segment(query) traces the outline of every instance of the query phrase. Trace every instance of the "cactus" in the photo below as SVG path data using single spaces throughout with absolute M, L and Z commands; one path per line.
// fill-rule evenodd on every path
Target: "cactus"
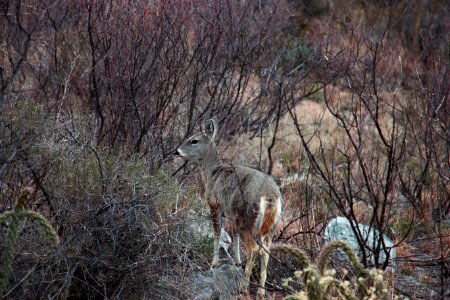
M 351 247 L 346 243 L 342 241 L 334 241 L 326 244 L 319 256 L 317 265 L 312 264 L 304 252 L 290 245 L 273 245 L 272 250 L 286 253 L 299 259 L 303 269 L 294 273 L 296 277 L 304 283 L 303 290 L 292 295 L 287 296 L 284 300 L 323 300 L 332 298 L 337 299 L 359 300 L 380 299 L 386 299 L 391 298 L 386 287 L 382 270 L 374 269 L 366 270 L 359 261 L 357 256 Z M 353 284 L 349 281 L 345 280 L 341 280 L 335 277 L 336 271 L 325 269 L 333 251 L 338 249 L 343 250 L 348 257 L 350 262 L 356 271 L 356 280 Z M 399 296 L 393 296 L 392 299 L 404 299 Z
M 3 260 L 3 264 L 0 269 L 0 294 L 1 296 L 7 286 L 14 254 L 14 249 L 17 243 L 18 229 L 19 229 L 20 221 L 26 218 L 33 220 L 42 230 L 44 236 L 56 244 L 60 243 L 59 242 L 58 236 L 45 217 L 36 212 L 23 209 L 31 194 L 29 190 L 23 190 L 19 197 L 15 209 L 12 211 L 7 211 L 1 214 L 0 215 L 0 223 L 9 218 L 11 219 L 9 226 L 6 241 L 6 248 Z

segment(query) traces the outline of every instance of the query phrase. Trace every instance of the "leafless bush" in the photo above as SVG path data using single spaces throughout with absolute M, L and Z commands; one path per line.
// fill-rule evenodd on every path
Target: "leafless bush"
M 103 1 L 3 1 L 0 8 L 0 66 L 0 170 L 1 178 L 0 211 L 12 209 L 18 193 L 22 188 L 31 186 L 35 191 L 26 207 L 41 212 L 52 222 L 62 240 L 57 252 L 38 245 L 30 237 L 33 233 L 26 225 L 21 229 L 18 254 L 14 261 L 7 298 L 31 297 L 128 297 L 145 295 L 156 289 L 159 278 L 185 272 L 185 268 L 191 268 L 190 258 L 202 256 L 203 242 L 194 243 L 185 228 L 184 214 L 195 197 L 181 195 L 178 183 L 165 175 L 169 170 L 164 163 L 184 137 L 192 133 L 199 121 L 210 115 L 217 115 L 225 126 L 225 134 L 251 130 L 256 131 L 272 122 L 276 105 L 264 94 L 260 72 L 273 55 L 277 30 L 286 24 L 282 17 L 286 8 L 282 1 L 257 5 L 250 1 L 155 1 L 151 3 Z
M 400 244 L 414 231 L 417 220 L 431 223 L 439 250 L 435 252 L 433 265 L 440 267 L 439 286 L 443 298 L 446 284 L 444 262 L 447 258 L 448 246 L 442 225 L 443 218 L 448 218 L 448 177 L 441 175 L 443 168 L 448 168 L 448 135 L 446 131 L 448 115 L 448 68 L 447 59 L 439 48 L 431 46 L 423 51 L 427 53 L 426 62 L 420 55 L 414 58 L 401 56 L 402 51 L 390 36 L 391 24 L 396 22 L 391 14 L 372 32 L 359 17 L 345 11 L 332 14 L 327 32 L 317 43 L 321 45 L 317 56 L 320 60 L 315 70 L 320 83 L 325 110 L 322 117 L 332 115 L 336 129 L 333 140 L 325 140 L 320 118 L 314 131 L 297 117 L 295 88 L 283 92 L 284 99 L 312 168 L 312 175 L 320 180 L 318 186 L 328 201 L 331 214 L 340 214 L 355 223 L 363 222 L 382 233 L 392 237 Z M 369 265 L 368 257 L 373 255 L 375 267 L 386 268 L 389 261 L 380 262 L 381 252 L 388 256 L 390 251 L 380 234 L 374 245 L 369 245 L 356 225 L 353 230 L 362 251 L 362 260 L 365 266 Z M 364 202 L 369 208 L 363 219 L 354 206 L 358 202 Z M 407 225 L 401 231 L 393 232 L 399 219 L 405 220 L 405 212 L 409 213 Z M 404 69 L 414 66 L 415 74 L 406 73 Z M 448 35 L 443 35 L 440 41 L 448 44 Z M 424 204 L 427 208 L 425 213 L 429 216 L 424 218 Z

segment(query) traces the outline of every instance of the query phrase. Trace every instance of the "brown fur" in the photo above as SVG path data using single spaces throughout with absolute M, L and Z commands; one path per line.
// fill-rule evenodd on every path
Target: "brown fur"
M 259 233 L 263 236 L 267 235 L 272 228 L 275 222 L 276 216 L 276 208 L 271 204 L 269 204 L 265 211 Z

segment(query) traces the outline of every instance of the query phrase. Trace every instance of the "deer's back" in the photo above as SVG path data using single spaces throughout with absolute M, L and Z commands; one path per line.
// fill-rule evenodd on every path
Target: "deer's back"
M 273 178 L 255 169 L 243 166 L 224 165 L 220 165 L 213 170 L 211 179 L 207 186 L 207 192 L 212 201 L 216 201 L 224 213 L 226 218 L 228 218 L 239 227 L 250 229 L 255 227 L 259 228 L 262 224 L 257 224 L 259 218 L 263 217 L 265 209 L 269 204 L 275 206 L 281 206 L 281 194 L 278 187 Z M 281 214 L 281 207 L 274 207 L 274 209 L 278 209 L 277 214 Z M 274 224 L 279 216 L 274 217 Z

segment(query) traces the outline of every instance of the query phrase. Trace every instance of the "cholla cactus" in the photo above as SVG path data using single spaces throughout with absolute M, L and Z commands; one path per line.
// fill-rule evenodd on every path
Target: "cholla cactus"
M 6 250 L 3 259 L 3 264 L 0 270 L 0 296 L 2 295 L 7 285 L 10 273 L 10 270 L 13 259 L 14 249 L 17 243 L 17 239 L 19 226 L 21 220 L 27 218 L 33 220 L 41 228 L 44 235 L 46 237 L 53 242 L 57 244 L 59 241 L 56 233 L 49 223 L 47 219 L 38 213 L 27 210 L 23 210 L 24 206 L 31 194 L 29 190 L 24 190 L 19 197 L 15 209 L 12 211 L 7 211 L 1 214 L 0 215 L 0 223 L 9 218 L 11 220 L 9 225 L 6 243 Z
M 359 261 L 355 253 L 348 244 L 342 241 L 334 241 L 326 244 L 319 256 L 317 265 L 311 264 L 306 254 L 302 251 L 290 245 L 273 245 L 272 250 L 286 253 L 299 259 L 303 267 L 303 271 L 298 271 L 293 274 L 304 283 L 304 289 L 301 291 L 285 298 L 285 300 L 321 300 L 330 299 L 369 300 L 386 299 L 391 298 L 386 287 L 383 274 L 383 271 L 375 269 L 366 270 Z M 345 252 L 356 271 L 357 278 L 355 283 L 345 280 L 341 280 L 335 277 L 336 273 L 335 270 L 328 270 L 326 267 L 333 251 L 339 248 Z M 394 296 L 393 299 L 404 299 L 399 296 Z

